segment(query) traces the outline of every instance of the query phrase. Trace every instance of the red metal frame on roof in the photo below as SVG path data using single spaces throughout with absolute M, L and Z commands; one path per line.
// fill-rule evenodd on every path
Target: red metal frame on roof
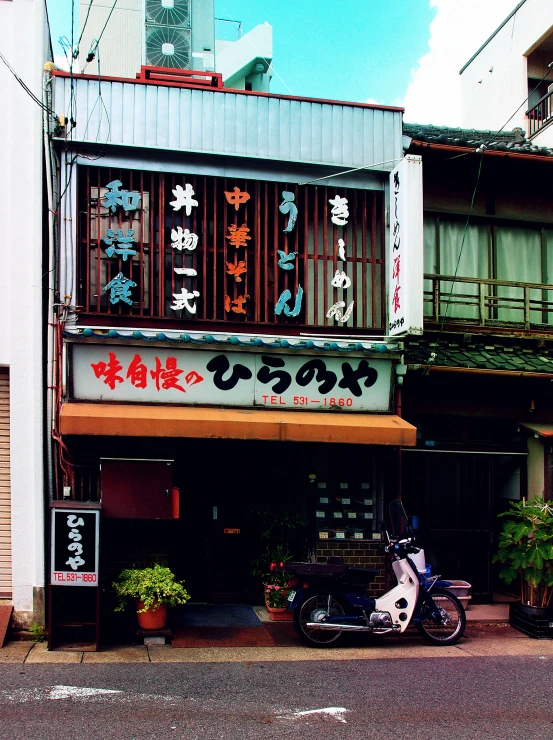
M 270 93 L 227 88 L 209 87 L 209 91 L 272 98 L 277 99 L 308 102 L 323 104 L 339 105 L 351 107 L 393 111 L 403 113 L 405 108 L 392 106 L 317 98 L 304 97 L 289 95 L 279 95 Z M 169 81 L 161 79 L 135 79 L 129 78 L 79 74 L 75 75 L 61 70 L 53 70 L 52 74 L 56 76 L 77 79 L 83 79 L 96 82 L 100 81 L 112 82 L 190 88 L 198 88 L 197 84 Z M 194 75 L 200 75 L 206 73 L 187 70 Z M 169 69 L 160 67 L 159 72 Z
M 140 72 L 136 74 L 136 79 L 143 82 L 149 82 L 154 84 L 165 83 L 170 83 L 172 87 L 194 87 L 222 89 L 223 85 L 222 74 L 213 72 L 201 72 L 187 69 L 165 68 L 143 65 Z

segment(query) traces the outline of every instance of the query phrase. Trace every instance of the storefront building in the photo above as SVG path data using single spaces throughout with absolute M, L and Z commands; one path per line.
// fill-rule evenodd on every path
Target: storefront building
M 58 147 L 62 160 L 59 295 L 65 296 L 57 316 L 56 483 L 52 509 L 87 507 L 100 512 L 99 582 L 107 586 L 125 565 L 167 562 L 197 601 L 256 603 L 262 591 L 251 575 L 266 512 L 295 516 L 300 522 L 288 544 L 295 557 L 324 559 L 338 551 L 354 563 L 374 564 L 380 557 L 378 524 L 390 499 L 397 497 L 399 448 L 415 445 L 415 428 L 400 417 L 396 367 L 402 367 L 402 336 L 391 336 L 387 291 L 390 241 L 386 213 L 390 205 L 390 173 L 402 161 L 401 110 L 176 84 L 78 78 L 55 74 L 55 94 L 61 106 L 74 94 L 82 121 Z M 95 103 L 98 86 L 109 115 L 102 117 Z M 398 264 L 396 260 L 395 310 L 400 310 Z M 397 314 L 396 334 L 406 324 Z
M 532 146 L 518 130 L 499 133 L 407 125 L 404 132 L 412 138 L 409 152 L 423 157 L 424 209 L 424 335 L 405 340 L 406 374 L 403 387 L 403 417 L 417 427 L 417 446 L 403 453 L 403 499 L 407 513 L 417 515 L 427 558 L 445 577 L 465 580 L 472 584 L 472 598 L 486 602 L 505 597 L 506 586 L 498 577 L 498 567 L 492 563 L 502 522 L 498 517 L 512 502 L 526 497 L 552 499 L 551 456 L 553 354 L 551 301 L 553 296 L 553 236 L 549 180 L 553 163 L 550 150 Z

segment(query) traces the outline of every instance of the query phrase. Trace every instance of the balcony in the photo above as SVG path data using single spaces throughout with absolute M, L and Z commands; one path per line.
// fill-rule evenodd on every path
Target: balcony
M 553 121 L 553 89 L 541 97 L 537 104 L 526 112 L 528 119 L 528 130 L 529 138 L 532 138 Z
M 492 279 L 484 279 L 432 274 L 425 274 L 424 306 L 425 324 L 434 323 L 460 324 L 465 326 L 500 329 L 505 333 L 553 333 L 553 285 L 537 283 L 524 283 Z

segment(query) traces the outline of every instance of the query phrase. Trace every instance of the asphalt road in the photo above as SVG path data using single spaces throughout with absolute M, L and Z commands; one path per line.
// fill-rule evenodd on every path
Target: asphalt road
M 298 737 L 320 740 L 340 738 L 434 740 L 438 738 L 508 740 L 553 740 L 553 659 L 545 656 L 463 659 L 358 660 L 325 662 L 75 665 L 0 665 L 0 738 L 34 740 L 103 740 L 111 737 L 120 740 L 230 740 Z

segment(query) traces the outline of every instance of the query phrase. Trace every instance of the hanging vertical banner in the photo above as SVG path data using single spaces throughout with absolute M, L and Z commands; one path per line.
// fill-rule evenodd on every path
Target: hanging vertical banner
M 390 176 L 390 235 L 388 253 L 388 335 L 393 336 L 412 334 L 419 335 L 423 333 L 423 206 L 422 183 L 422 161 L 420 156 L 407 155 L 393 171 Z

